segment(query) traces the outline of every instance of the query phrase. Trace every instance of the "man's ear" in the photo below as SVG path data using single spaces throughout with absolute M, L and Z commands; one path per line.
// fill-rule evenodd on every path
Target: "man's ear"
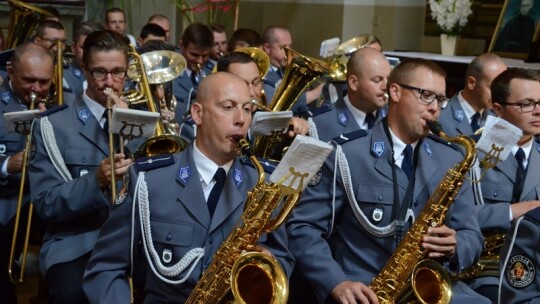
M 394 83 L 393 83 L 389 86 L 388 93 L 390 98 L 389 102 L 392 101 L 397 102 L 400 100 L 401 96 L 401 88 L 398 84 Z
M 358 81 L 358 79 L 355 74 L 354 76 L 352 74 L 347 77 L 347 83 L 350 89 L 351 87 L 352 91 L 358 91 L 357 85 Z
M 476 78 L 472 76 L 468 76 L 466 80 L 466 85 L 468 89 L 468 90 L 473 91 L 476 86 L 477 81 Z
M 498 116 L 496 117 L 501 117 L 503 109 L 503 107 L 500 103 L 494 102 L 492 104 L 492 109 L 495 113 Z
M 193 102 L 191 106 L 191 115 L 193 120 L 196 124 L 198 126 L 202 124 L 203 114 L 203 105 L 197 102 Z
M 263 50 L 264 51 L 268 54 L 270 51 L 270 44 L 265 42 L 262 46 Z

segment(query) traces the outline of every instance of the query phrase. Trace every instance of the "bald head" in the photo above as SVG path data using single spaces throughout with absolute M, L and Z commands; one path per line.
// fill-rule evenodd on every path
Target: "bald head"
M 53 60 L 52 56 L 46 48 L 41 45 L 36 44 L 26 42 L 28 43 L 23 44 L 15 49 L 12 59 L 11 64 L 12 68 L 17 68 L 23 60 L 29 60 L 37 63 L 41 62 L 44 64 L 50 64 L 52 68 Z
M 218 72 L 213 74 L 212 74 L 202 80 L 197 91 L 197 102 L 203 104 L 209 101 L 213 100 L 218 96 L 224 92 L 231 90 L 237 90 L 241 95 L 243 94 L 247 96 L 245 100 L 249 100 L 250 95 L 248 86 L 242 79 L 235 75 L 230 73 L 224 72 Z
M 490 86 L 494 78 L 507 69 L 506 65 L 499 56 L 493 53 L 485 53 L 474 58 L 467 68 L 466 73 L 466 84 L 461 94 L 466 101 L 472 106 L 475 111 L 481 111 L 485 108 L 491 108 L 491 95 Z
M 347 74 L 350 75 L 352 74 L 357 75 L 361 75 L 363 67 L 371 63 L 380 64 L 385 65 L 385 63 L 389 65 L 387 60 L 385 56 L 379 51 L 373 48 L 368 47 L 364 47 L 353 52 L 347 63 Z

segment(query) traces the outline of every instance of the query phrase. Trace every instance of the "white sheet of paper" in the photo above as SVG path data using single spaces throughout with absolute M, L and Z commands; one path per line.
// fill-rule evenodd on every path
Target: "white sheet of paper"
M 4 113 L 4 117 L 6 130 L 10 133 L 13 132 L 17 132 L 16 128 L 18 124 L 26 123 L 29 129 L 33 120 L 39 113 L 39 109 L 33 110 L 27 110 L 14 112 L 10 112 Z M 23 133 L 21 127 L 19 133 Z
M 272 135 L 272 132 L 283 131 L 287 129 L 289 125 L 289 122 L 293 115 L 292 111 L 285 111 L 271 112 L 257 111 L 253 116 L 251 128 L 251 137 L 253 138 L 256 136 L 265 136 Z
M 140 126 L 141 129 L 139 130 L 139 127 L 135 127 L 136 129 L 133 133 L 135 137 L 144 136 L 148 137 L 154 135 L 155 130 L 157 121 L 160 117 L 160 113 L 155 112 L 151 112 L 139 110 L 118 108 L 114 107 L 113 110 L 112 121 L 109 125 L 109 131 L 116 134 L 120 134 L 120 130 L 125 126 L 124 131 L 123 129 L 124 134 L 128 134 L 131 130 L 131 124 L 135 125 Z M 141 135 L 139 131 L 142 129 L 142 133 Z
M 505 120 L 501 118 L 493 116 L 488 116 L 481 137 L 476 145 L 477 149 L 485 153 L 492 151 L 492 145 L 495 144 L 497 148 L 503 148 L 498 157 L 499 161 L 504 161 L 511 152 L 512 148 L 516 145 L 517 141 L 522 137 L 522 130 Z

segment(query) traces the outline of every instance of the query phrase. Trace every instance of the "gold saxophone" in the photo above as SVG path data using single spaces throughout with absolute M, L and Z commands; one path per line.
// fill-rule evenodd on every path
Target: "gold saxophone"
M 426 234 L 429 227 L 439 226 L 445 221 L 446 212 L 458 193 L 469 170 L 474 162 L 476 155 L 474 147 L 476 143 L 471 138 L 462 135 L 452 138 L 447 137 L 438 123 L 430 123 L 430 130 L 447 141 L 461 145 L 465 148 L 465 158 L 448 171 L 426 204 L 420 215 L 412 225 L 383 269 L 373 280 L 370 286 L 377 296 L 380 303 L 399 303 L 412 294 L 408 287 L 412 287 L 416 300 L 421 303 L 448 303 L 452 297 L 450 279 L 448 275 L 440 264 L 431 260 L 422 260 L 426 252 L 420 246 L 422 238 Z
M 239 222 L 218 250 L 209 266 L 190 295 L 186 303 L 196 303 L 200 304 L 219 303 L 231 301 L 231 290 L 236 303 L 270 303 L 274 304 L 286 303 L 288 295 L 288 287 L 287 278 L 280 266 L 274 259 L 257 252 L 248 252 L 254 250 L 257 241 L 263 233 L 272 231 L 281 225 L 295 205 L 300 197 L 300 190 L 285 186 L 281 182 L 273 183 L 266 183 L 264 171 L 257 159 L 250 151 L 248 140 L 241 139 L 238 144 L 245 154 L 249 155 L 251 161 L 258 171 L 259 179 L 253 190 L 249 191 L 244 211 Z M 286 196 L 286 199 L 278 215 L 272 219 L 273 211 L 277 209 L 281 202 Z M 291 167 L 291 175 L 298 176 Z

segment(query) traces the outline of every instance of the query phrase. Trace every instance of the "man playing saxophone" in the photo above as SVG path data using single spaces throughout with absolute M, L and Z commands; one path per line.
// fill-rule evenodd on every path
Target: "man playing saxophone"
M 191 106 L 191 112 L 198 129 L 197 137 L 190 146 L 178 154 L 157 156 L 150 159 L 140 159 L 129 171 L 129 185 L 126 198 L 116 202 L 121 205 L 104 225 L 100 237 L 87 266 L 83 285 L 91 303 L 129 303 L 130 297 L 128 280 L 132 267 L 143 263 L 147 268 L 144 303 L 184 303 L 204 271 L 211 263 L 215 253 L 230 233 L 242 214 L 249 190 L 257 183 L 258 177 L 256 170 L 247 163 L 245 158 L 238 156 L 237 137 L 245 137 L 250 124 L 253 107 L 248 87 L 243 80 L 230 73 L 218 72 L 207 77 L 200 83 L 196 101 Z M 271 254 L 278 258 L 287 273 L 291 270 L 292 260 L 283 238 L 276 237 L 274 231 L 260 239 L 270 250 L 258 245 L 256 250 Z M 284 235 L 284 227 L 280 227 L 279 234 Z
M 114 153 L 115 176 L 111 176 L 110 149 L 108 144 L 107 117 L 106 105 L 110 102 L 119 107 L 128 107 L 119 97 L 123 88 L 128 64 L 128 45 L 120 34 L 110 31 L 97 31 L 87 36 L 84 44 L 83 63 L 82 68 L 88 83 L 87 89 L 71 103 L 35 122 L 30 154 L 29 175 L 31 190 L 31 198 L 38 214 L 47 224 L 47 230 L 40 253 L 40 270 L 47 283 L 50 303 L 88 303 L 81 286 L 85 266 L 96 241 L 101 225 L 108 216 L 112 202 L 111 195 L 111 180 L 119 180 L 132 162 L 122 153 Z
M 297 270 L 304 275 L 312 287 L 317 302 L 358 303 L 379 303 L 380 299 L 369 286 L 373 278 L 382 270 L 399 243 L 419 215 L 448 169 L 463 159 L 462 153 L 442 139 L 429 134 L 428 121 L 437 120 L 441 109 L 446 106 L 448 99 L 445 95 L 445 72 L 433 62 L 422 59 L 405 59 L 394 69 L 388 79 L 389 109 L 387 117 L 368 131 L 361 130 L 343 135 L 334 139 L 336 149 L 326 161 L 317 177 L 313 179 L 287 224 L 290 249 L 296 260 Z M 420 236 L 422 242 L 414 245 L 416 250 L 424 251 L 427 258 L 436 259 L 450 271 L 458 271 L 473 264 L 480 254 L 483 239 L 478 226 L 470 185 L 464 185 L 450 208 L 445 221 L 426 228 L 427 234 Z M 476 294 L 462 282 L 452 285 L 453 303 L 490 303 L 486 299 Z M 402 256 L 401 264 L 417 263 Z M 304 303 L 305 299 L 299 299 L 297 303 Z

